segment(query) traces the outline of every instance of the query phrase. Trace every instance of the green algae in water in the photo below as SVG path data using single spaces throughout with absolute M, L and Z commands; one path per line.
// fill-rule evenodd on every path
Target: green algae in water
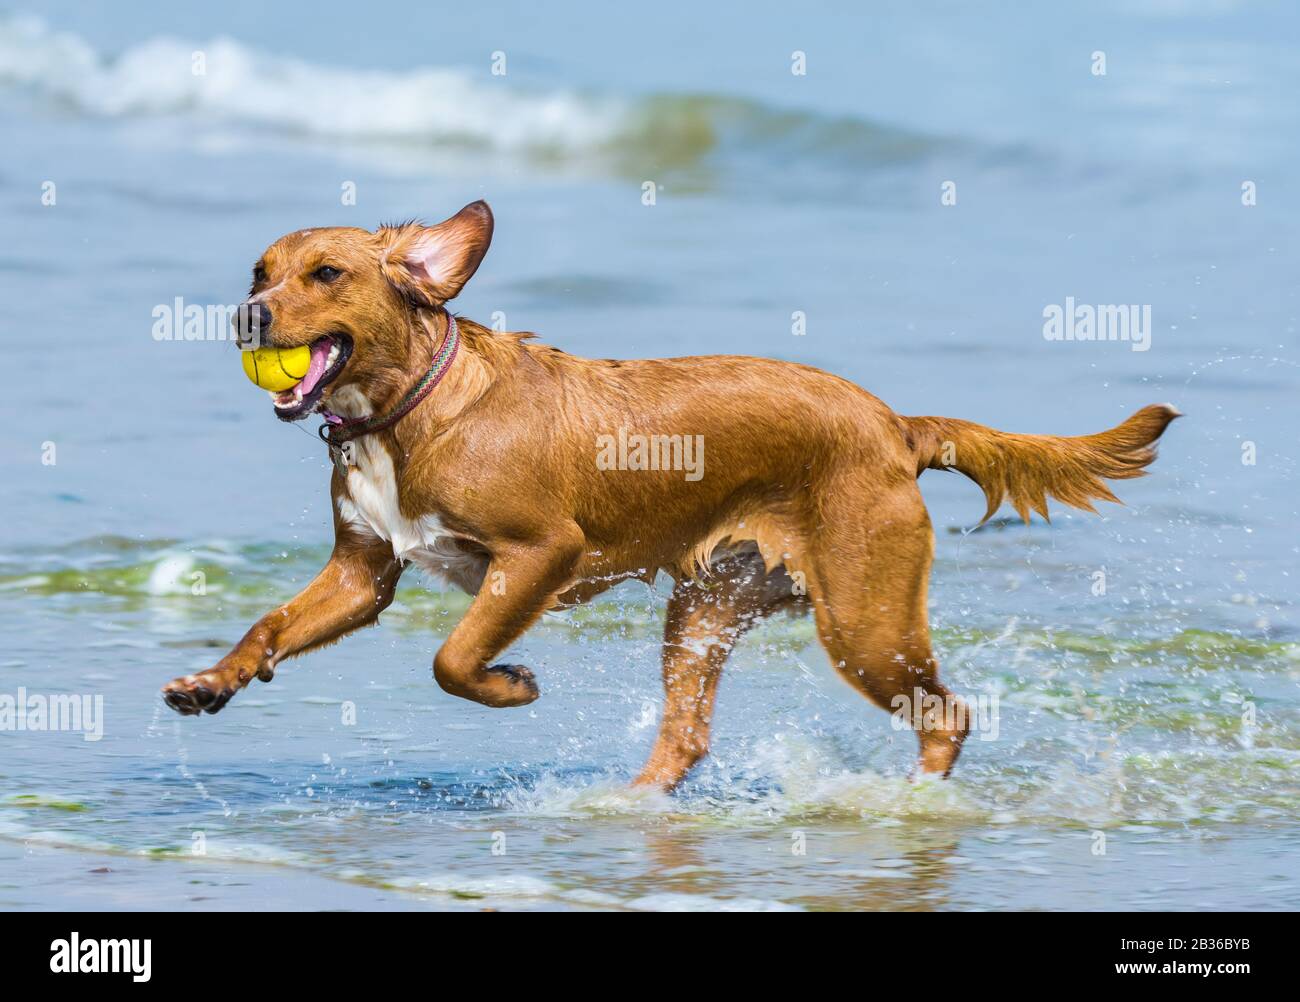
M 86 812 L 91 809 L 86 805 L 77 801 L 62 799 L 41 794 L 15 794 L 5 798 L 3 805 L 24 808 L 42 808 L 74 813 Z
M 225 612 L 251 620 L 287 601 L 314 576 L 328 553 L 315 547 L 261 554 L 266 546 L 252 546 L 228 555 L 208 548 L 153 550 L 143 559 L 127 564 L 36 570 L 0 566 L 0 602 L 73 594 L 107 598 L 119 612 L 164 607 L 178 613 L 192 607 L 195 623 L 212 618 L 211 596 L 219 596 Z M 1165 637 L 1126 637 L 1024 627 L 1007 636 L 1004 631 L 947 626 L 933 630 L 935 646 L 942 659 L 969 647 L 986 647 L 993 653 L 1014 647 L 1024 653 L 1047 652 L 1079 658 L 1081 667 L 1104 669 L 1175 659 L 1180 666 L 1201 670 L 1236 669 L 1253 665 L 1300 665 L 1300 644 L 1199 628 L 1186 628 Z M 589 641 L 656 638 L 661 634 L 663 597 L 649 591 L 619 600 L 605 600 L 546 615 L 534 629 L 560 632 Z M 449 626 L 469 608 L 470 595 L 430 587 L 418 573 L 411 573 L 397 591 L 394 604 L 382 615 L 382 622 L 400 631 L 424 631 L 443 622 Z M 778 615 L 760 625 L 752 635 L 753 642 L 799 648 L 817 642 L 811 618 Z M 192 595 L 191 578 L 200 574 L 206 595 Z

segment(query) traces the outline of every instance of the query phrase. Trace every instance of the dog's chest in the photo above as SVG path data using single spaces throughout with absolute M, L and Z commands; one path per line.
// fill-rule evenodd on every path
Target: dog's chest
M 348 444 L 347 451 L 351 460 L 346 480 L 347 494 L 340 496 L 338 503 L 340 515 L 345 522 L 391 543 L 395 557 L 405 560 L 413 558 L 413 554 L 436 545 L 438 537 L 446 532 L 436 513 L 413 519 L 406 516 L 400 510 L 396 473 L 391 456 L 383 446 L 364 437 Z
M 483 554 L 467 550 L 447 530 L 435 511 L 412 518 L 405 516 L 400 509 L 397 476 L 392 457 L 382 444 L 366 435 L 351 441 L 348 447 L 349 467 L 346 479 L 346 490 L 337 500 L 340 519 L 358 532 L 389 542 L 397 560 L 414 563 L 470 593 L 476 593 L 486 575 L 487 561 Z M 369 401 L 353 387 L 342 387 L 334 396 L 332 403 L 337 413 L 352 417 L 368 416 L 373 412 Z
M 397 476 L 391 456 L 383 445 L 368 438 L 361 438 L 350 443 L 350 464 L 346 482 L 346 493 L 339 496 L 337 503 L 341 520 L 357 530 L 389 542 L 397 559 L 411 562 L 468 590 L 476 590 L 476 578 L 481 580 L 484 569 L 478 566 L 479 561 L 466 555 L 434 512 L 414 518 L 404 516 L 399 505 Z

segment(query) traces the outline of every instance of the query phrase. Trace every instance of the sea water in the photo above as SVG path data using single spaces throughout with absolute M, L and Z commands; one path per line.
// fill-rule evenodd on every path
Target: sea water
M 1051 5 L 999 17 L 955 3 L 730 16 L 669 2 L 637 24 L 607 5 L 405 10 L 401 30 L 344 7 L 225 4 L 221 15 L 148 3 L 105 9 L 56 2 L 0 19 L 0 202 L 3 206 L 4 518 L 0 520 L 0 696 L 101 698 L 100 729 L 0 729 L 0 905 L 7 907 L 455 907 L 677 909 L 1297 908 L 1300 715 L 1297 592 L 1296 146 L 1300 76 L 1292 9 L 1197 3 Z M 949 782 L 911 782 L 915 738 L 838 681 L 806 621 L 778 618 L 746 638 L 720 683 L 712 754 L 674 795 L 628 790 L 657 729 L 664 585 L 626 585 L 589 607 L 545 618 L 509 656 L 536 669 L 543 697 L 525 709 L 495 711 L 446 696 L 431 679 L 431 658 L 468 602 L 410 571 L 383 622 L 255 683 L 216 717 L 178 718 L 159 701 L 160 684 L 214 663 L 254 620 L 309 581 L 329 553 L 328 459 L 310 425 L 282 426 L 223 341 L 154 338 L 160 304 L 237 304 L 262 248 L 297 227 L 443 218 L 479 196 L 494 205 L 496 243 L 455 308 L 578 354 L 624 358 L 731 352 L 800 360 L 851 378 L 903 413 L 959 416 L 1011 431 L 1083 435 L 1113 425 L 1143 404 L 1170 400 L 1188 415 L 1169 429 L 1149 477 L 1117 485 L 1126 506 L 971 529 L 984 509 L 978 487 L 935 471 L 921 478 L 938 534 L 930 607 L 937 655 L 954 690 L 997 706 L 996 740 L 974 735 Z M 1066 301 L 1148 308 L 1145 351 L 1120 340 L 1052 340 L 1043 318 Z

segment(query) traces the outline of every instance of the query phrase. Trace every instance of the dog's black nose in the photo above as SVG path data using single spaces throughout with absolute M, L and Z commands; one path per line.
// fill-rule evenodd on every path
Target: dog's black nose
M 268 334 L 272 323 L 272 314 L 269 308 L 259 303 L 245 303 L 238 306 L 234 323 L 237 339 L 247 346 L 251 343 L 252 348 L 259 346 Z

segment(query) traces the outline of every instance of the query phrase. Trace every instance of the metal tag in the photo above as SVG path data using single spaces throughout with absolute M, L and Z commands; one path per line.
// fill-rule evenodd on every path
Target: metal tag
M 330 445 L 330 453 L 334 466 L 340 477 L 346 479 L 349 471 L 349 462 L 344 447 L 335 445 Z

